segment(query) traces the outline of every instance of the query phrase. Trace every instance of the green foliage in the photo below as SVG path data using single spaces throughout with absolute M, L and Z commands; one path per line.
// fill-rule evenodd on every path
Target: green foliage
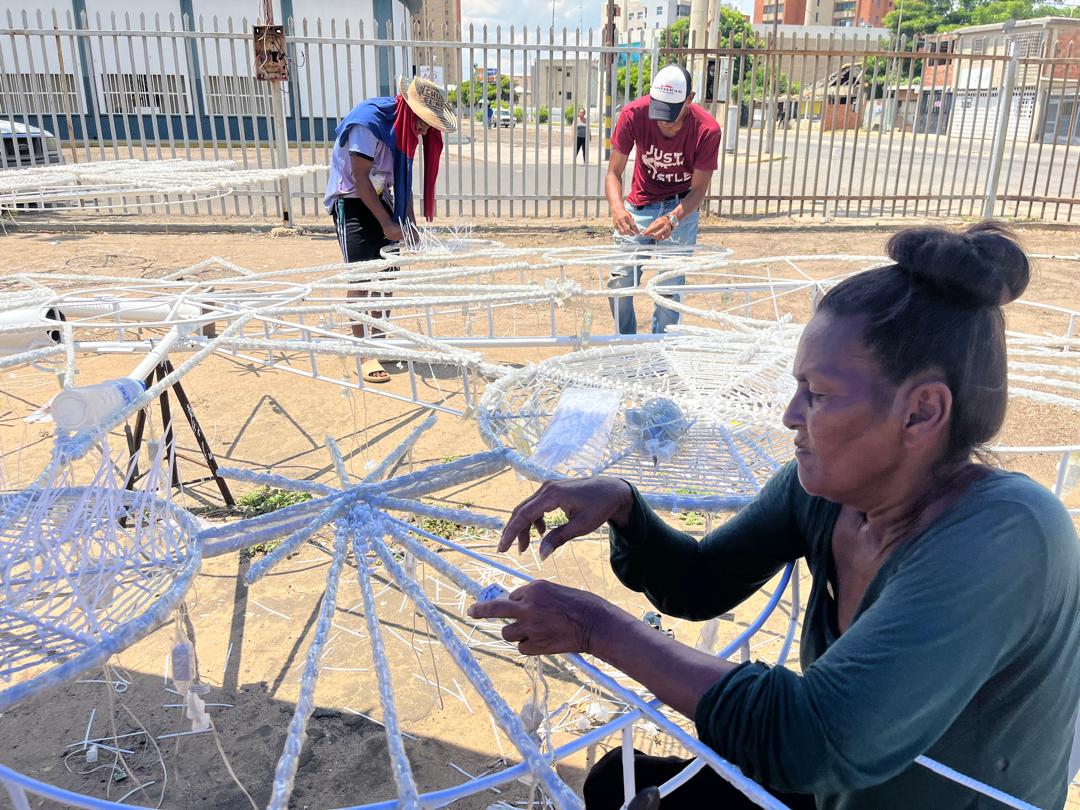
M 564 525 L 568 522 L 568 518 L 564 512 L 560 509 L 558 509 L 553 512 L 545 516 L 545 523 L 546 527 L 549 531 L 554 528 Z
M 537 114 L 537 118 L 539 123 L 547 123 L 549 119 L 550 115 L 549 110 L 547 106 L 541 106 L 538 110 Z
M 565 124 L 572 124 L 576 116 L 576 109 L 575 105 L 571 104 L 565 107 L 563 113 Z
M 456 535 L 465 529 L 464 526 L 453 521 L 439 518 L 421 518 L 419 525 L 420 528 L 430 533 L 446 539 L 454 539 Z
M 1080 18 L 1080 7 L 1027 0 L 934 0 L 905 0 L 901 10 L 899 6 L 884 17 L 883 25 L 891 31 L 909 37 L 945 32 L 967 26 L 1001 23 L 1010 20 L 1018 20 L 1049 16 L 1059 16 Z
M 652 72 L 652 61 L 651 56 L 645 56 L 630 64 L 619 68 L 616 72 L 616 96 L 615 103 L 619 104 L 639 97 L 639 76 L 640 78 L 640 94 L 645 95 L 650 91 Z
M 280 546 L 281 540 L 271 540 L 258 543 L 241 551 L 241 555 L 246 559 L 251 559 L 261 555 L 265 555 L 270 553 Z
M 723 48 L 760 49 L 765 47 L 765 43 L 759 39 L 749 21 L 733 8 L 722 8 L 718 22 L 719 46 Z M 672 64 L 686 63 L 686 55 L 678 51 L 694 46 L 702 47 L 704 43 L 691 41 L 688 18 L 683 18 L 661 31 L 658 37 L 660 48 L 659 63 L 656 69 Z M 755 91 L 757 96 L 763 92 L 767 77 L 765 66 L 756 56 L 748 55 L 732 59 L 730 66 L 733 84 L 742 84 L 742 93 L 747 95 Z M 619 68 L 616 75 L 618 99 L 626 98 L 626 89 L 629 84 L 629 99 L 636 98 L 639 72 L 641 77 L 641 94 L 648 93 L 654 68 L 651 57 L 645 57 L 641 62 Z M 787 93 L 789 80 L 782 72 L 777 79 L 778 92 Z M 791 89 L 794 93 L 798 88 L 793 84 Z
M 308 493 L 289 491 L 263 486 L 237 499 L 237 509 L 244 518 L 249 518 L 275 511 L 285 507 L 310 500 L 312 496 Z
M 695 528 L 704 526 L 705 524 L 704 516 L 698 512 L 691 511 L 689 512 L 680 513 L 678 516 L 681 522 L 688 527 L 693 527 Z
M 524 117 L 524 113 L 521 106 L 515 106 L 513 109 L 513 114 L 514 118 L 517 123 L 521 123 Z
M 483 105 L 485 101 L 490 104 L 494 104 L 498 101 L 509 102 L 513 92 L 510 76 L 500 76 L 495 80 L 484 81 L 473 80 L 462 83 L 459 87 L 449 91 L 447 98 L 452 107 L 457 105 L 459 96 L 463 107 L 470 109 Z
M 689 18 L 683 18 L 678 20 L 673 24 L 662 30 L 658 37 L 660 49 L 671 48 L 685 48 L 689 47 Z

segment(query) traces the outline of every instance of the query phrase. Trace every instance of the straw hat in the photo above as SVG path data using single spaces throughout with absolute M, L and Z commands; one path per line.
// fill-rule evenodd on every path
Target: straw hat
M 458 124 L 456 116 L 449 106 L 444 91 L 430 81 L 416 76 L 410 80 L 403 77 L 398 81 L 398 90 L 414 113 L 429 125 L 443 132 L 452 132 L 457 130 Z

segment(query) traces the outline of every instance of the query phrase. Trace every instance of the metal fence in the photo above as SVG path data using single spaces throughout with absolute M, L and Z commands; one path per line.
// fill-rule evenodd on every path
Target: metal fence
M 230 159 L 248 167 L 328 163 L 337 121 L 360 99 L 387 89 L 394 75 L 422 72 L 446 85 L 462 126 L 446 141 L 437 190 L 437 212 L 448 220 L 517 217 L 588 218 L 605 216 L 604 177 L 607 124 L 623 105 L 646 91 L 647 67 L 679 61 L 694 75 L 699 100 L 726 130 L 706 207 L 720 216 L 999 216 L 1072 221 L 1080 203 L 1080 38 L 1008 36 L 884 42 L 856 35 L 723 41 L 714 33 L 707 48 L 694 37 L 677 48 L 603 47 L 594 32 L 467 29 L 462 35 L 373 35 L 370 23 L 347 19 L 287 20 L 291 81 L 274 87 L 253 79 L 252 34 L 247 19 L 85 16 L 8 13 L 0 35 L 0 166 L 47 162 L 53 153 L 68 162 L 130 158 Z M 282 208 L 279 187 L 275 183 L 213 200 L 172 202 L 166 214 L 277 218 Z M 297 222 L 322 217 L 323 172 L 290 185 L 288 207 Z M 587 138 L 579 151 L 574 111 L 587 111 Z M 284 92 L 283 114 L 275 115 L 275 92 Z M 274 151 L 280 133 L 288 148 Z

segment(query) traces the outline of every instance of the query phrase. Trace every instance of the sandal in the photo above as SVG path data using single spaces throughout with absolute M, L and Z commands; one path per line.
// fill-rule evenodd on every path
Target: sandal
M 379 360 L 375 359 L 361 361 L 361 377 L 364 382 L 380 384 L 389 382 L 390 376 L 388 372 L 384 369 Z

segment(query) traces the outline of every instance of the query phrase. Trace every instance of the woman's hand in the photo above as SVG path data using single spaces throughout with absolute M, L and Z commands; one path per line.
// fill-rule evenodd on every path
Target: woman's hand
M 519 650 L 524 655 L 539 655 L 563 653 L 592 653 L 596 643 L 611 631 L 620 618 L 630 616 L 605 600 L 591 593 L 542 580 L 537 580 L 513 591 L 507 598 L 474 603 L 467 612 L 473 618 L 502 618 L 513 620 L 502 628 L 502 638 L 517 645 Z
M 498 552 L 506 552 L 517 538 L 519 552 L 523 553 L 530 545 L 530 532 L 533 526 L 542 537 L 539 553 L 541 559 L 545 559 L 557 548 L 570 540 L 590 533 L 609 521 L 621 526 L 626 523 L 633 503 L 633 495 L 629 484 L 620 479 L 602 476 L 582 480 L 568 479 L 545 482 L 534 495 L 520 503 L 513 511 L 502 533 L 498 548 Z M 544 514 L 560 508 L 568 518 L 568 522 L 547 532 Z

